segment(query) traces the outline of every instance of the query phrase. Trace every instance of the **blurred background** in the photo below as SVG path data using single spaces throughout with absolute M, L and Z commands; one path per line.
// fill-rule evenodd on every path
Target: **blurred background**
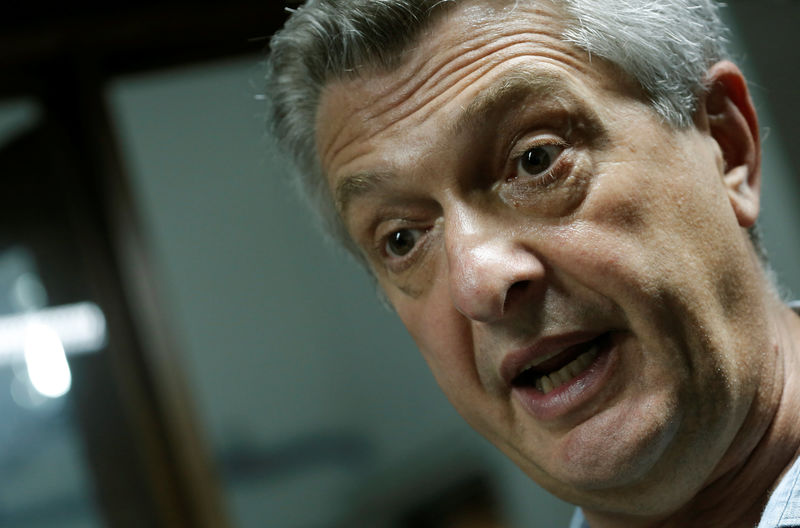
M 3 179 L 0 239 L 0 527 L 166 527 L 313 528 L 322 527 L 543 528 L 565 526 L 573 508 L 547 496 L 466 425 L 447 404 L 402 326 L 377 300 L 370 280 L 345 255 L 324 242 L 294 191 L 289 170 L 265 136 L 262 78 L 267 38 L 287 16 L 280 2 L 142 2 L 103 7 L 69 7 L 41 12 L 32 7 L 0 20 L 0 175 Z M 762 226 L 768 252 L 787 297 L 800 292 L 800 151 L 790 144 L 800 133 L 800 58 L 794 29 L 800 18 L 800 2 L 732 0 L 726 13 L 735 31 L 737 57 L 747 73 L 762 122 L 765 155 Z

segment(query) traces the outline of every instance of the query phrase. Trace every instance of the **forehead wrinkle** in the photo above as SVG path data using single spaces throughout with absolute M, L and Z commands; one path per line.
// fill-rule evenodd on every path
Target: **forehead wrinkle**
M 425 59 L 419 66 L 412 68 L 407 77 L 406 86 L 400 88 L 396 91 L 387 93 L 385 97 L 389 97 L 396 93 L 401 94 L 395 99 L 400 100 L 407 99 L 409 95 L 424 90 L 429 90 L 439 86 L 453 84 L 444 82 L 456 73 L 460 73 L 462 78 L 479 69 L 484 59 L 517 45 L 525 45 L 533 42 L 531 36 L 545 36 L 553 38 L 555 36 L 542 32 L 523 31 L 519 28 L 498 32 L 490 32 L 462 42 L 457 46 L 447 46 L 443 54 L 432 53 L 424 54 Z M 395 100 L 391 100 L 386 106 L 397 106 Z M 384 97 L 375 100 L 379 103 Z
M 517 46 L 533 45 L 541 56 L 558 54 L 560 59 L 577 66 L 582 62 L 579 51 L 560 38 L 560 22 L 556 17 L 555 24 L 537 24 L 534 29 L 524 23 L 498 26 L 496 20 L 477 24 L 478 35 L 465 40 L 461 32 L 457 43 L 443 42 L 439 39 L 421 45 L 408 54 L 406 60 L 399 66 L 387 71 L 369 68 L 338 80 L 347 85 L 351 82 L 369 84 L 373 81 L 380 81 L 380 88 L 372 90 L 369 106 L 362 107 L 360 120 L 364 122 L 388 115 L 385 127 L 370 132 L 378 134 L 396 122 L 401 121 L 432 102 L 461 81 L 472 77 L 476 71 L 484 71 L 505 60 L 514 57 L 501 54 L 505 50 Z M 347 141 L 335 148 L 335 143 L 328 146 L 322 154 L 324 158 L 336 156 L 340 150 L 346 147 Z M 425 98 L 408 107 L 403 104 L 419 93 L 427 94 Z M 535 9 L 528 15 L 554 18 L 544 10 Z M 452 19 L 444 17 L 439 24 L 454 23 Z M 347 126 L 345 122 L 335 136 L 339 136 Z M 485 59 L 493 55 L 497 56 L 487 64 Z M 402 79 L 391 81 L 397 75 L 402 75 Z M 444 103 L 429 109 L 433 112 Z M 447 82 L 451 77 L 456 77 L 455 81 Z M 553 41 L 549 46 L 545 40 Z
M 425 96 L 411 105 L 402 105 L 407 101 L 413 99 L 414 93 L 403 89 L 402 96 L 393 101 L 382 108 L 371 113 L 358 112 L 339 127 L 339 132 L 323 153 L 323 159 L 333 160 L 351 144 L 374 137 L 425 109 L 424 115 L 428 117 L 452 100 L 444 95 L 462 84 L 472 85 L 495 69 L 509 62 L 527 57 L 553 60 L 580 69 L 585 66 L 579 56 L 565 51 L 549 49 L 530 50 L 526 45 L 531 43 L 524 34 L 517 34 L 521 38 L 512 42 L 499 43 L 493 42 L 486 45 L 492 48 L 483 56 L 500 55 L 488 61 L 477 60 L 473 57 L 459 62 L 453 67 L 449 62 L 444 66 L 451 66 L 446 78 L 454 77 L 458 73 L 457 79 L 449 83 L 437 82 L 434 89 L 424 92 L 427 81 L 416 84 L 416 90 L 422 90 Z M 517 68 L 518 75 L 525 75 L 528 79 L 528 90 L 533 89 L 540 90 L 544 94 L 549 87 L 554 87 L 556 76 L 542 72 L 543 81 L 536 80 L 533 74 Z M 380 125 L 367 129 L 357 126 L 358 134 L 342 137 L 341 133 L 352 125 L 353 118 L 363 123 L 380 121 Z M 344 165 L 359 157 L 360 153 L 356 151 L 346 160 L 339 163 Z M 520 49 L 512 53 L 507 50 L 516 46 Z M 520 87 L 515 85 L 508 88 L 512 90 Z
M 455 43 L 434 38 L 429 45 L 422 44 L 409 55 L 405 66 L 410 69 L 404 85 L 376 99 L 376 103 L 388 97 L 387 110 L 379 111 L 370 117 L 376 117 L 396 107 L 416 93 L 426 90 L 432 93 L 432 100 L 436 95 L 436 88 L 441 86 L 450 87 L 459 82 L 445 82 L 458 73 L 457 79 L 463 79 L 476 71 L 488 69 L 516 55 L 496 57 L 502 52 L 517 45 L 522 46 L 531 45 L 536 47 L 536 52 L 530 54 L 544 57 L 558 55 L 560 59 L 579 69 L 585 60 L 583 52 L 563 39 L 563 13 L 537 6 L 529 6 L 514 23 L 506 23 L 509 16 L 519 14 L 517 1 L 510 13 L 505 13 L 498 17 L 498 12 L 492 7 L 490 17 L 485 13 L 487 6 L 482 3 L 470 6 L 466 1 L 464 11 L 460 16 L 466 19 L 464 30 L 459 32 Z M 459 15 L 451 17 L 443 17 L 433 29 L 457 23 Z M 417 66 L 413 66 L 414 57 L 425 59 Z M 470 11 L 480 14 L 476 19 Z M 439 89 L 440 94 L 449 88 Z M 388 74 L 397 75 L 396 70 Z M 495 59 L 487 61 L 494 54 Z M 550 21 L 544 24 L 541 19 Z M 425 33 L 420 38 L 425 39 Z
M 507 61 L 527 55 L 544 57 L 557 55 L 566 63 L 570 62 L 567 58 L 575 60 L 574 66 L 580 64 L 580 56 L 552 48 L 543 48 L 534 53 L 524 47 L 532 44 L 538 47 L 543 43 L 535 42 L 535 38 L 548 37 L 561 44 L 554 35 L 543 32 L 521 32 L 517 29 L 490 35 L 489 41 L 486 34 L 465 42 L 463 47 L 448 48 L 447 53 L 442 57 L 431 54 L 421 66 L 413 69 L 406 77 L 405 85 L 389 90 L 375 99 L 376 111 L 366 114 L 365 119 L 372 119 L 380 117 L 397 109 L 397 113 L 388 119 L 389 123 L 401 121 L 420 109 L 425 107 L 458 84 L 471 81 Z M 403 104 L 419 93 L 427 94 L 418 103 L 402 112 Z M 516 53 L 508 51 L 515 47 L 523 48 Z M 425 68 L 429 63 L 435 63 L 437 67 Z M 472 46 L 472 42 L 484 42 L 480 45 Z
M 354 82 L 356 91 L 363 85 L 368 89 L 369 102 L 356 112 L 352 117 L 363 123 L 385 118 L 383 127 L 370 129 L 363 133 L 375 135 L 400 122 L 422 109 L 427 107 L 427 114 L 432 113 L 444 104 L 446 100 L 431 107 L 431 103 L 459 83 L 472 80 L 474 73 L 490 69 L 498 60 L 487 63 L 476 59 L 475 55 L 487 57 L 517 45 L 529 43 L 523 34 L 520 39 L 512 42 L 491 40 L 480 46 L 472 48 L 469 53 L 464 53 L 460 47 L 447 48 L 443 56 L 435 53 L 425 54 L 425 59 L 419 66 L 409 65 L 389 72 L 377 73 L 363 73 L 356 77 L 342 80 L 344 86 L 350 86 L 350 82 Z M 347 146 L 348 141 L 340 141 L 337 149 L 332 149 L 337 142 L 330 145 L 323 153 L 323 157 L 336 157 L 341 150 Z M 420 94 L 425 94 L 410 105 L 404 104 Z M 346 122 L 340 126 L 337 136 L 350 125 Z M 485 40 L 485 36 L 475 38 L 468 42 Z M 399 80 L 391 81 L 392 77 L 403 75 Z M 360 137 L 353 137 L 350 142 L 356 141 Z
M 532 45 L 537 50 L 530 55 L 554 55 L 575 67 L 584 62 L 579 50 L 561 38 L 563 27 L 563 13 L 548 2 L 548 9 L 543 5 L 527 5 L 521 10 L 515 1 L 512 11 L 488 9 L 484 2 L 471 2 L 467 0 L 460 4 L 462 8 L 442 17 L 415 39 L 403 56 L 401 63 L 387 70 L 375 65 L 354 70 L 351 74 L 329 81 L 354 88 L 364 87 L 369 97 L 360 100 L 354 118 L 360 118 L 362 123 L 388 114 L 386 127 L 409 116 L 465 77 L 476 71 L 487 58 L 515 45 Z M 349 120 L 341 125 L 320 154 L 322 159 L 333 158 L 350 142 L 357 141 L 359 136 L 348 141 L 343 131 L 353 123 Z M 427 96 L 427 100 L 417 101 L 411 106 L 402 104 L 421 92 Z M 449 38 L 445 29 L 454 25 L 462 28 Z M 459 72 L 456 81 L 444 82 Z M 383 130 L 374 130 L 370 132 L 377 134 Z
M 492 32 L 464 41 L 461 46 L 448 48 L 449 54 L 439 61 L 441 65 L 428 71 L 422 70 L 424 82 L 420 85 L 421 89 L 442 84 L 447 79 L 456 73 L 466 70 L 466 75 L 475 71 L 490 57 L 515 46 L 532 45 L 543 48 L 539 50 L 543 55 L 547 53 L 542 46 L 541 38 L 551 39 L 558 44 L 564 44 L 558 37 L 557 33 L 552 33 L 545 31 L 532 31 L 528 28 L 511 28 L 504 31 Z M 488 62 L 495 64 L 504 60 L 504 55 Z M 470 65 L 475 67 L 468 70 Z
M 560 37 L 562 30 L 552 26 L 561 27 L 560 19 L 546 10 L 534 7 L 527 15 L 551 18 L 558 23 L 545 25 L 534 31 L 523 22 L 516 24 L 500 24 L 508 13 L 497 19 L 497 10 L 491 9 L 492 16 L 487 19 L 485 11 L 487 6 L 480 4 L 480 12 L 483 16 L 476 20 L 469 16 L 469 12 L 461 14 L 462 18 L 468 19 L 465 25 L 471 26 L 458 33 L 457 42 L 449 42 L 438 38 L 436 29 L 457 22 L 459 15 L 441 18 L 433 28 L 417 37 L 418 45 L 412 47 L 404 54 L 406 58 L 398 66 L 386 71 L 373 70 L 373 74 L 381 74 L 396 75 L 401 69 L 410 68 L 406 81 L 399 82 L 410 86 L 400 86 L 377 98 L 376 103 L 390 97 L 389 107 L 396 106 L 392 94 L 412 94 L 429 86 L 437 86 L 451 73 L 462 69 L 462 63 L 476 63 L 476 57 L 486 56 L 515 44 L 507 41 L 516 36 L 521 43 L 532 42 L 530 35 L 551 38 L 562 44 L 566 44 Z M 408 95 L 398 95 L 397 100 L 405 99 Z M 415 59 L 423 59 L 418 65 L 414 65 Z M 431 35 L 433 39 L 425 41 Z M 439 54 L 444 48 L 445 54 Z M 358 72 L 352 77 L 359 77 Z

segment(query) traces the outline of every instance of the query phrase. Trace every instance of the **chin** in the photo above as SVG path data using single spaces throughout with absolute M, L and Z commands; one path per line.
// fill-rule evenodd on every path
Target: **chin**
M 677 481 L 670 474 L 674 465 L 669 463 L 673 449 L 676 444 L 679 421 L 668 411 L 672 406 L 651 401 L 643 401 L 632 411 L 628 405 L 617 405 L 573 428 L 558 442 L 541 468 L 553 484 L 551 491 L 565 500 L 578 504 L 593 504 L 596 500 L 606 505 L 613 504 L 618 497 L 626 497 L 618 506 L 628 507 L 632 499 L 652 495 L 651 488 L 674 487 Z M 655 412 L 661 406 L 661 414 Z

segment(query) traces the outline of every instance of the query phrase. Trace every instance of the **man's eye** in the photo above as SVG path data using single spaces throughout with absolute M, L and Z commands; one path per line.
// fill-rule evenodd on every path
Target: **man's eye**
M 517 168 L 518 175 L 523 175 L 536 176 L 540 175 L 548 170 L 564 149 L 564 147 L 557 145 L 540 145 L 532 148 L 526 151 L 519 159 Z
M 405 256 L 413 249 L 422 233 L 422 231 L 418 229 L 401 229 L 391 234 L 386 241 L 385 248 L 388 254 L 392 256 L 399 257 Z

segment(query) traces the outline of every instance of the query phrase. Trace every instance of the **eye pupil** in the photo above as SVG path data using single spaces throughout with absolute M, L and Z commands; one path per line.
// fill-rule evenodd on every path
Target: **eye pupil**
M 548 168 L 552 162 L 550 151 L 542 147 L 534 147 L 523 154 L 523 155 L 520 161 L 522 169 L 528 173 L 534 175 L 542 172 Z
M 416 238 L 411 230 L 403 229 L 392 234 L 387 241 L 387 248 L 390 253 L 397 256 L 403 256 L 409 253 L 413 248 L 416 242 Z

